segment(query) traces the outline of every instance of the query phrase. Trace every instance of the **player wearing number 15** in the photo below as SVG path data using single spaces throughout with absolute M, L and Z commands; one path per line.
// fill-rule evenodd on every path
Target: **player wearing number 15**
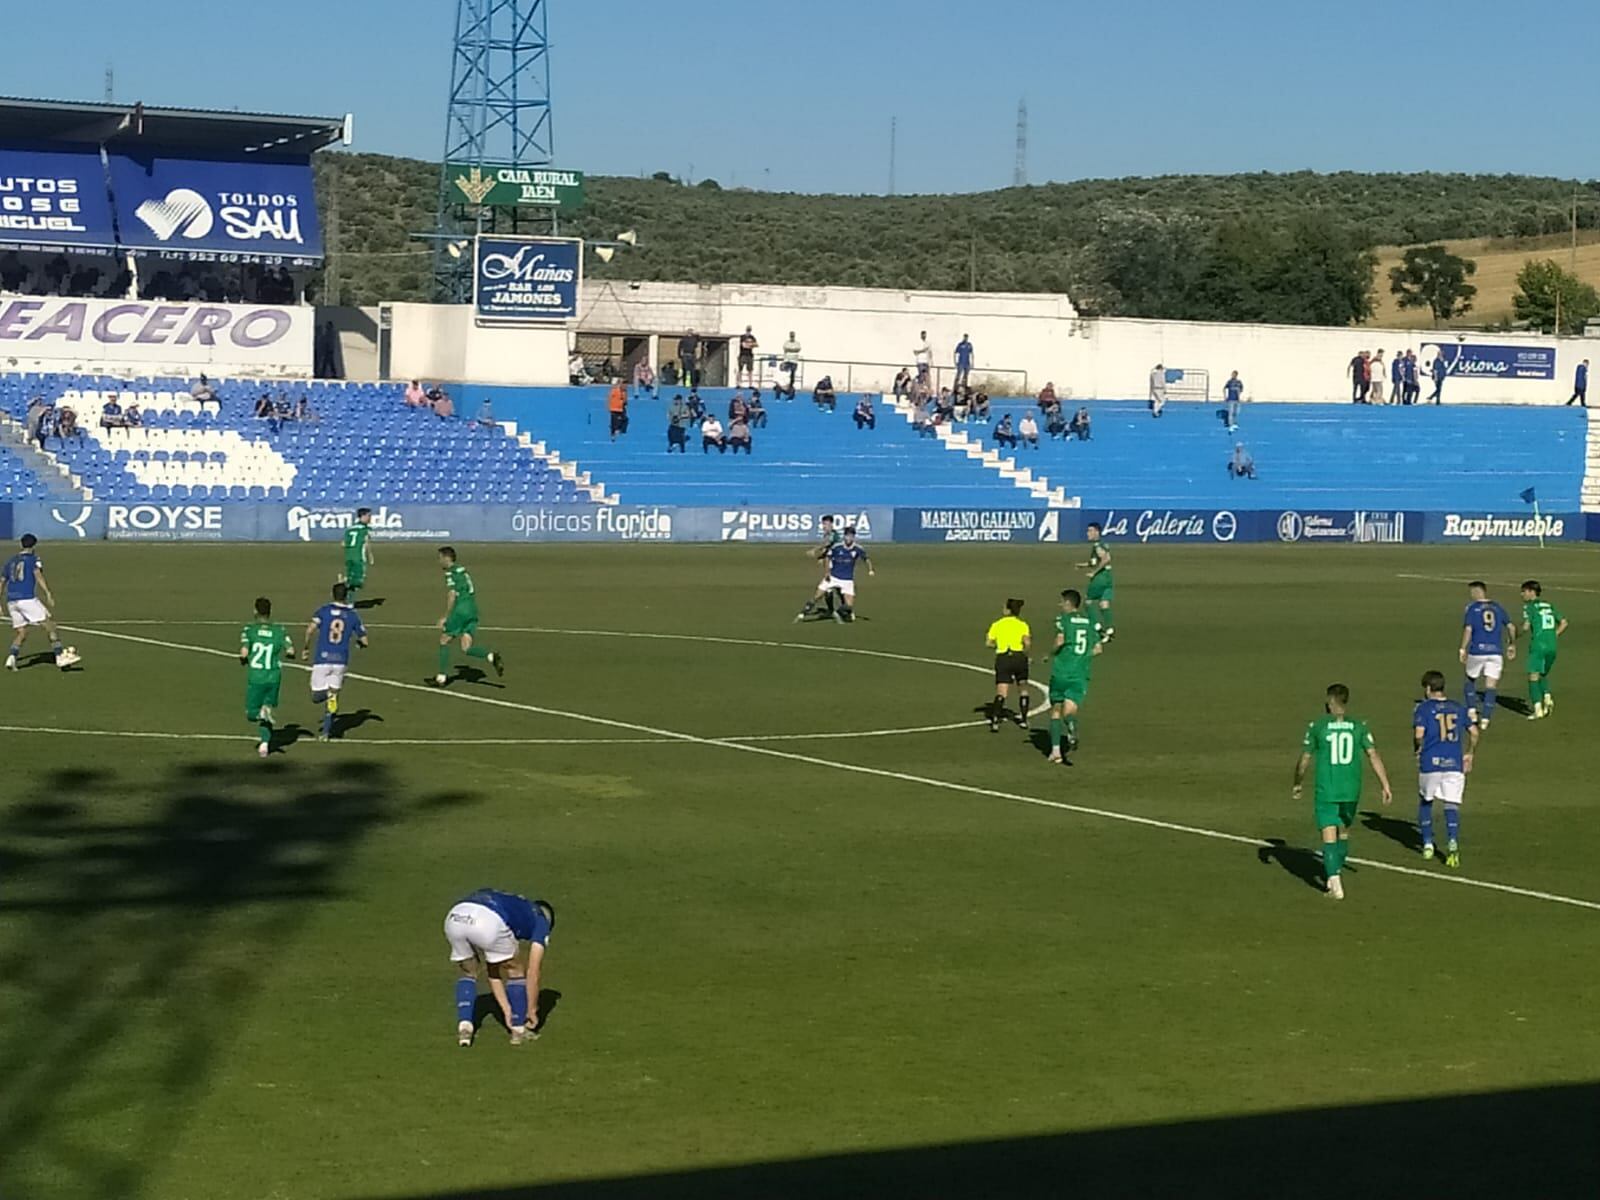
M 270 752 L 275 708 L 279 704 L 283 661 L 294 656 L 294 647 L 289 634 L 284 627 L 271 621 L 272 604 L 268 598 L 262 597 L 254 601 L 255 618 L 242 628 L 239 658 L 247 669 L 246 718 L 257 725 L 259 733 L 258 755 L 265 759 Z
M 1470 773 L 1479 736 L 1475 710 L 1446 698 L 1444 674 L 1430 670 L 1421 679 L 1425 697 L 1416 707 L 1413 720 L 1414 746 L 1418 755 L 1419 801 L 1418 823 L 1424 859 L 1435 857 L 1432 817 L 1434 801 L 1444 802 L 1447 839 L 1446 867 L 1459 868 L 1460 807 L 1463 801 L 1466 775 Z
M 1557 657 L 1557 639 L 1567 630 L 1568 622 L 1552 603 L 1542 599 L 1542 587 L 1537 580 L 1528 580 L 1522 584 L 1521 594 L 1524 601 L 1524 627 L 1530 634 L 1527 668 L 1529 683 L 1530 719 L 1538 719 L 1552 715 L 1554 707 L 1549 678 Z
M 339 583 L 332 588 L 332 602 L 319 608 L 312 617 L 305 631 L 305 651 L 311 662 L 310 683 L 313 703 L 326 705 L 319 741 L 332 740 L 340 694 L 349 663 L 352 647 L 358 645 L 364 648 L 368 645 L 366 630 L 359 614 L 348 602 L 349 590 L 346 584 Z
M 1355 819 L 1363 783 L 1363 758 L 1370 762 L 1382 788 L 1382 804 L 1389 805 L 1393 798 L 1388 775 L 1366 722 L 1348 716 L 1349 690 L 1344 684 L 1329 685 L 1326 693 L 1325 714 L 1308 724 L 1294 774 L 1292 794 L 1299 801 L 1307 771 L 1315 761 L 1314 819 L 1320 832 L 1327 895 L 1336 900 L 1344 899 L 1341 871 L 1348 854 L 1348 832 Z

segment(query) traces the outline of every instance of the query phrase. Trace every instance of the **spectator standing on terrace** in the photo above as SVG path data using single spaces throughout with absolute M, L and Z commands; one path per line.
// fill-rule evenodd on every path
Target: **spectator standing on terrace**
M 865 429 L 875 429 L 876 420 L 871 397 L 867 395 L 862 395 L 857 404 L 853 414 L 853 419 L 858 430 Z
M 762 400 L 761 391 L 758 389 L 753 392 L 748 405 L 748 415 L 751 428 L 763 428 L 767 425 L 768 415 Z
M 734 386 L 739 386 L 742 376 L 745 386 L 754 387 L 756 382 L 754 364 L 759 343 L 753 332 L 752 326 L 747 326 L 743 334 L 739 336 L 738 347 L 737 368 Z
M 928 386 L 931 390 L 932 383 L 931 376 L 932 348 L 928 340 L 928 335 L 926 331 L 922 331 L 918 342 L 913 351 L 913 357 L 916 369 L 916 377 L 918 382 Z
M 1018 444 L 1018 439 L 1013 429 L 1011 415 L 1006 412 L 992 431 L 992 439 L 998 444 L 1014 450 Z
M 1380 405 L 1384 403 L 1385 372 L 1384 351 L 1380 348 L 1374 354 L 1368 365 L 1369 388 L 1368 395 L 1368 402 L 1375 405 Z
M 956 346 L 954 356 L 955 373 L 954 388 L 959 389 L 967 386 L 970 375 L 973 359 L 973 346 L 967 334 L 963 333 L 961 340 Z
M 796 390 L 795 378 L 800 364 L 801 345 L 792 330 L 783 346 L 783 369 L 787 377 L 787 389 L 777 389 L 775 393 L 790 401 L 795 398 Z
M 682 395 L 678 394 L 674 398 L 668 414 L 667 441 L 667 451 L 669 455 L 675 448 L 681 453 L 686 453 L 688 430 L 693 420 L 691 412 Z
M 1408 403 L 1404 393 L 1405 375 L 1405 354 L 1397 351 L 1390 368 L 1390 392 L 1391 402 L 1397 404 Z
M 202 373 L 196 381 L 191 385 L 190 392 L 191 399 L 203 410 L 205 405 L 209 403 L 216 404 L 220 415 L 221 405 L 217 394 L 206 375 Z
M 723 428 L 719 420 L 713 415 L 707 415 L 701 426 L 703 453 L 708 453 L 711 448 L 716 447 L 721 454 L 726 452 L 726 442 L 723 435 Z
M 1033 411 L 1029 410 L 1025 414 L 1018 427 L 1018 435 L 1021 442 L 1036 450 L 1039 448 L 1039 429 Z
M 627 406 L 628 398 L 626 389 L 620 381 L 613 384 L 608 397 L 609 426 L 610 440 L 614 443 L 620 434 L 626 434 L 628 425 Z
M 735 455 L 742 449 L 748 455 L 752 453 L 752 436 L 747 416 L 743 414 L 730 420 L 727 436 L 727 443 Z
M 656 378 L 655 373 L 647 357 L 642 357 L 636 364 L 633 371 L 633 386 L 636 400 L 641 395 L 648 396 L 652 399 L 656 397 Z
M 36 397 L 27 414 L 27 438 L 36 442 L 42 452 L 51 420 L 51 404 L 41 398 Z
M 1229 475 L 1237 479 L 1256 479 L 1256 468 L 1252 457 L 1242 443 L 1236 443 L 1234 449 L 1232 457 L 1229 462 L 1227 468 Z
M 1415 404 L 1420 394 L 1420 386 L 1419 381 L 1420 373 L 1415 351 L 1408 348 L 1405 354 L 1402 372 L 1402 403 L 1406 405 Z
M 1160 418 L 1167 399 L 1167 379 L 1166 370 L 1163 364 L 1159 363 L 1151 370 L 1149 381 L 1149 404 L 1152 414 L 1156 418 Z
M 691 328 L 678 342 L 678 356 L 684 382 L 692 388 L 696 387 L 699 381 L 697 366 L 699 347 L 699 338 Z
M 1237 370 L 1234 369 L 1224 387 L 1224 415 L 1227 431 L 1231 433 L 1237 429 L 1238 417 L 1244 393 L 1244 385 Z
M 1069 433 L 1077 437 L 1081 441 L 1091 440 L 1091 418 L 1090 413 L 1086 406 L 1080 406 L 1068 427 Z
M 1370 368 L 1369 352 L 1363 350 L 1353 357 L 1347 367 L 1347 372 L 1350 377 L 1352 386 L 1352 402 L 1358 404 L 1366 403 L 1370 384 L 1369 366 Z
M 1566 402 L 1567 406 L 1580 402 L 1584 408 L 1587 408 L 1587 396 L 1589 369 L 1589 360 L 1585 359 L 1576 367 L 1575 376 L 1574 391 L 1570 399 Z
M 407 386 L 404 392 L 404 403 L 409 408 L 417 408 L 428 407 L 430 403 L 427 392 L 418 379 L 413 379 Z
M 1434 405 L 1439 405 L 1442 401 L 1442 390 L 1448 373 L 1448 369 L 1442 353 L 1436 353 L 1431 366 L 1431 375 L 1434 385 L 1434 389 L 1429 399 Z
M 831 376 L 825 375 L 817 384 L 813 393 L 814 403 L 820 408 L 825 408 L 831 413 L 836 409 L 836 394 Z

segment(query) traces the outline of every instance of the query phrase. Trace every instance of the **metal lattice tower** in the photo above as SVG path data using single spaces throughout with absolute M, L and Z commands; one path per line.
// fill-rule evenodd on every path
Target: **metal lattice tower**
M 1018 104 L 1016 135 L 1016 152 L 1013 181 L 1013 187 L 1025 187 L 1027 183 L 1027 106 L 1025 96 Z
M 545 167 L 553 162 L 553 128 L 546 14 L 547 0 L 458 0 L 443 162 L 485 168 L 504 166 Z M 436 221 L 435 282 L 442 299 L 463 300 L 464 262 L 446 253 L 448 235 L 516 227 L 520 219 L 550 221 L 550 215 L 519 215 L 516 210 L 468 210 L 459 197 L 450 196 L 442 168 Z

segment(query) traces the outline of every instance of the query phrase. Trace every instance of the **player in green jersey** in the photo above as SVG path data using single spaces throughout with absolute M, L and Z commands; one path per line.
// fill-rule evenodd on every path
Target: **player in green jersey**
M 247 668 L 246 704 L 246 719 L 258 725 L 259 739 L 257 754 L 265 759 L 270 752 L 275 708 L 279 703 L 283 661 L 294 657 L 294 646 L 288 631 L 282 626 L 271 621 L 271 600 L 260 596 L 254 603 L 255 618 L 242 628 L 239 655 L 241 664 Z
M 367 568 L 374 562 L 369 540 L 372 510 L 364 507 L 357 510 L 354 523 L 343 534 L 344 572 L 341 578 L 347 589 L 348 601 L 352 606 L 356 605 L 359 593 L 364 586 Z
M 1554 705 L 1549 683 L 1549 676 L 1557 657 L 1557 640 L 1568 628 L 1568 621 L 1553 604 L 1542 599 L 1542 586 L 1537 580 L 1527 580 L 1522 585 L 1521 592 L 1524 603 L 1523 628 L 1530 633 L 1530 645 L 1527 656 L 1530 711 L 1529 719 L 1539 719 L 1552 715 Z
M 1077 749 L 1077 716 L 1086 697 L 1093 657 L 1103 652 L 1104 641 L 1094 619 L 1082 611 L 1083 597 L 1077 590 L 1068 588 L 1061 593 L 1060 613 L 1056 619 L 1056 636 L 1051 660 L 1052 666 L 1049 684 L 1051 762 L 1069 765 L 1063 754 L 1063 729 L 1067 739 L 1066 749 L 1069 753 Z
M 835 517 L 825 513 L 820 519 L 821 536 L 820 543 L 807 552 L 824 566 L 823 580 L 827 579 L 829 554 L 833 547 L 842 540 Z M 822 589 L 819 581 L 817 594 L 806 601 L 801 611 L 794 619 L 796 623 L 803 622 L 815 612 L 820 601 L 826 605 L 825 619 L 835 615 L 835 591 Z
M 1321 836 L 1326 893 L 1336 901 L 1345 898 L 1340 872 L 1348 854 L 1348 832 L 1355 819 L 1363 782 L 1362 758 L 1369 760 L 1382 788 L 1382 803 L 1386 806 L 1392 802 L 1392 792 L 1386 770 L 1366 722 L 1348 716 L 1349 688 L 1337 682 L 1326 689 L 1325 715 L 1309 723 L 1294 773 L 1292 793 L 1294 800 L 1300 800 L 1307 771 L 1315 760 L 1314 817 Z
M 1086 528 L 1086 537 L 1089 543 L 1089 558 L 1081 566 L 1089 572 L 1087 592 L 1090 610 L 1100 629 L 1100 637 L 1109 642 L 1115 635 L 1113 613 L 1114 584 L 1111 554 L 1105 543 L 1101 524 L 1092 522 Z
M 465 568 L 459 565 L 454 547 L 446 546 L 439 549 L 439 559 L 446 578 L 448 599 L 446 613 L 438 623 L 441 630 L 438 652 L 438 670 L 433 680 L 438 687 L 447 683 L 451 641 L 459 638 L 463 653 L 472 658 L 487 660 L 498 676 L 504 675 L 503 655 L 477 645 L 474 639 L 480 621 L 474 581 Z

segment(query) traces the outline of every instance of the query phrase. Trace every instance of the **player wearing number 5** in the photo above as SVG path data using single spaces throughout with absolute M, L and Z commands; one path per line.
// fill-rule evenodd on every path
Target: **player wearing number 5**
M 305 631 L 304 650 L 312 664 L 310 682 L 313 703 L 326 705 L 319 740 L 332 740 L 338 708 L 339 698 L 353 645 L 368 646 L 367 634 L 359 614 L 348 601 L 350 588 L 340 582 L 332 588 L 332 602 L 319 608 L 312 617 Z
M 1292 796 L 1300 800 L 1307 771 L 1315 760 L 1314 816 L 1320 833 L 1327 895 L 1336 900 L 1344 899 L 1341 871 L 1348 854 L 1348 832 L 1355 819 L 1363 783 L 1363 756 L 1369 761 L 1382 789 L 1382 804 L 1389 805 L 1393 797 L 1387 773 L 1367 723 L 1348 716 L 1349 688 L 1337 683 L 1327 687 L 1324 715 L 1309 723 L 1294 773 Z
M 279 702 L 283 659 L 294 657 L 294 647 L 288 631 L 282 626 L 271 621 L 272 604 L 268 598 L 260 597 L 254 603 L 255 619 L 241 629 L 240 663 L 247 668 L 246 718 L 259 727 L 258 755 L 265 759 L 270 752 L 275 709 Z
M 1050 762 L 1071 765 L 1063 754 L 1062 736 L 1065 728 L 1067 753 L 1078 749 L 1077 716 L 1085 700 L 1091 674 L 1092 657 L 1102 653 L 1104 644 L 1097 621 L 1081 611 L 1083 599 L 1077 589 L 1066 589 L 1061 594 L 1060 613 L 1057 618 L 1049 686 L 1050 716 Z
M 1444 802 L 1447 839 L 1445 866 L 1459 868 L 1460 807 L 1464 797 L 1465 776 L 1471 771 L 1479 734 L 1476 711 L 1447 698 L 1445 676 L 1439 671 L 1429 671 L 1421 678 L 1425 697 L 1416 707 L 1414 715 L 1414 747 L 1418 756 L 1419 794 L 1418 826 L 1422 841 L 1422 857 L 1432 859 L 1435 854 L 1432 818 L 1434 801 Z

